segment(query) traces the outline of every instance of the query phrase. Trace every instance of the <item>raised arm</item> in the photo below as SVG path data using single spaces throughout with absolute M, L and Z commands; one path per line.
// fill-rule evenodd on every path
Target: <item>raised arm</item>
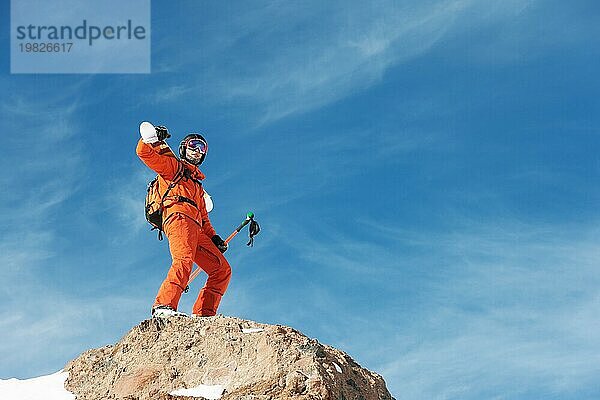
M 146 165 L 157 173 L 166 180 L 173 180 L 179 168 L 179 161 L 164 140 L 171 136 L 165 126 L 155 126 L 149 122 L 145 121 L 140 124 L 139 131 L 142 139 L 137 144 L 136 152 L 139 157 Z
M 179 161 L 167 144 L 162 141 L 157 141 L 153 143 L 145 143 L 141 138 L 137 145 L 136 152 L 142 162 L 157 173 L 166 180 L 171 181 L 175 176 L 179 168 Z

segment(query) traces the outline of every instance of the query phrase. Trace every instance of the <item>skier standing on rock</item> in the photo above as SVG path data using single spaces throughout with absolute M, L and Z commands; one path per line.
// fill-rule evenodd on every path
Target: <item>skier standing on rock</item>
M 154 130 L 139 130 L 142 137 L 138 143 L 136 152 L 142 162 L 158 174 L 158 187 L 163 200 L 162 227 L 168 239 L 172 262 L 166 278 L 161 285 L 152 308 L 152 316 L 166 316 L 177 315 L 177 309 L 180 298 L 187 285 L 194 262 L 208 274 L 207 282 L 201 290 L 193 307 L 193 316 L 214 316 L 228 286 L 231 275 L 231 267 L 223 255 L 228 246 L 215 231 L 210 222 L 204 198 L 204 192 L 201 182 L 206 176 L 197 168 L 204 160 L 208 151 L 207 141 L 198 133 L 188 134 L 179 145 L 179 160 L 164 141 L 165 137 L 170 137 L 166 128 L 157 126 Z

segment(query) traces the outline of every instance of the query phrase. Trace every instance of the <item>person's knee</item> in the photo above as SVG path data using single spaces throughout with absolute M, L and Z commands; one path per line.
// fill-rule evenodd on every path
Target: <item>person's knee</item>
M 171 266 L 171 269 L 178 272 L 191 272 L 193 266 L 193 262 L 191 257 L 176 257 L 178 258 L 173 258 Z
M 184 287 L 187 283 L 193 267 L 193 264 L 191 260 L 179 259 L 174 259 L 170 269 L 169 268 L 168 277 L 171 282 Z
M 232 274 L 232 270 L 229 264 L 227 263 L 225 266 L 225 274 L 227 282 L 229 282 L 230 279 Z
M 220 272 L 220 276 L 222 280 L 228 283 L 231 277 L 232 271 L 230 265 L 227 263 L 225 263 L 221 268 L 219 272 Z
M 219 268 L 216 270 L 212 276 L 209 276 L 209 280 L 211 277 L 213 281 L 221 286 L 227 286 L 231 278 L 232 271 L 230 265 L 226 262 L 221 264 Z
M 174 265 L 191 266 L 193 263 L 193 257 L 190 255 L 184 255 L 186 256 L 182 256 L 172 257 L 172 264 Z

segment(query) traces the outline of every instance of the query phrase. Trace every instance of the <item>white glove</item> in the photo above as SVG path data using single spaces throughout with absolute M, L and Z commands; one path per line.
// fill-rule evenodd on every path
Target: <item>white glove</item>
M 144 143 L 149 144 L 155 143 L 159 141 L 156 129 L 155 128 L 150 122 L 145 121 L 141 123 L 139 128 L 140 134 Z

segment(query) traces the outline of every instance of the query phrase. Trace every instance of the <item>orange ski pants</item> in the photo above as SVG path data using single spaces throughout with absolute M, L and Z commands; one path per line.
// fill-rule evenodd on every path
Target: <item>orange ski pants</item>
M 154 305 L 169 305 L 176 311 L 182 293 L 187 285 L 193 266 L 194 262 L 209 275 L 205 285 L 201 290 L 193 307 L 193 314 L 205 316 L 211 316 L 215 315 L 220 302 L 228 286 L 231 275 L 231 267 L 223 255 L 208 236 L 204 234 L 201 227 L 193 220 L 181 214 L 175 214 L 169 219 L 164 227 L 165 233 L 168 239 L 172 262 L 170 269 L 158 292 Z

